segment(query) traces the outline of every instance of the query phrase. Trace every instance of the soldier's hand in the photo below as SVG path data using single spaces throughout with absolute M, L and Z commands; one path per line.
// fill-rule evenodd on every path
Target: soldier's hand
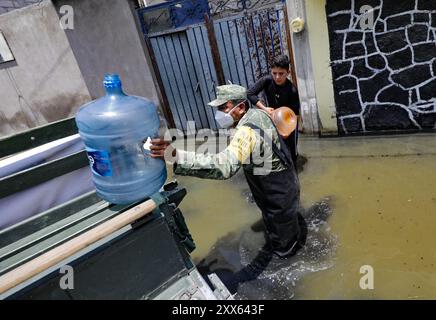
M 151 139 L 151 144 L 150 149 L 151 153 L 151 157 L 155 158 L 159 158 L 164 160 L 169 157 L 173 156 L 174 157 L 176 152 L 176 148 L 175 150 L 171 145 L 171 141 L 167 141 L 162 138 Z

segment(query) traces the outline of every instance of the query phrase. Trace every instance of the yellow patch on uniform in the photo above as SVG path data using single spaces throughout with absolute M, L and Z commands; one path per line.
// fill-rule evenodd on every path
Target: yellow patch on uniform
M 236 132 L 227 149 L 237 158 L 239 162 L 244 163 L 247 158 L 249 157 L 253 150 L 256 140 L 255 132 L 250 128 L 245 126 L 241 126 Z

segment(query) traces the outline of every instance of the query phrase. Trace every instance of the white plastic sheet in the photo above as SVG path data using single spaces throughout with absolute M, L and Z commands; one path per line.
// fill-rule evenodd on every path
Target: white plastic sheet
M 85 167 L 50 180 L 34 187 L 25 190 L 0 199 L 0 230 L 4 229 L 72 199 L 81 195 L 94 189 L 91 175 L 91 171 L 89 167 Z M 29 168 L 70 155 L 84 149 L 84 146 L 78 134 L 76 134 L 38 147 L 1 160 L 0 161 L 0 178 L 2 178 Z

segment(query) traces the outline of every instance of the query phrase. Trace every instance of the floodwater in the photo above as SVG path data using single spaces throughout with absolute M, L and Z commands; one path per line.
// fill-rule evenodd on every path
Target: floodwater
M 308 160 L 300 174 L 302 212 L 308 224 L 308 234 L 306 244 L 294 257 L 284 260 L 273 258 L 256 279 L 240 277 L 240 270 L 253 261 L 264 242 L 264 235 L 259 223 L 260 212 L 252 201 L 242 173 L 227 181 L 216 181 L 187 177 L 176 177 L 180 185 L 186 187 L 188 194 L 180 206 L 197 245 L 193 258 L 200 271 L 205 273 L 216 272 L 236 294 L 236 299 L 436 299 L 436 157 L 436 137 L 430 134 L 410 135 L 377 137 L 323 138 L 305 137 L 300 140 L 300 153 Z

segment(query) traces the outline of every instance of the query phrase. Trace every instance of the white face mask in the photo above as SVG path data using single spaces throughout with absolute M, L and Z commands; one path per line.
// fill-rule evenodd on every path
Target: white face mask
M 227 113 L 224 112 L 219 110 L 215 112 L 215 119 L 219 126 L 224 129 L 230 128 L 234 123 L 234 119 L 233 118 L 230 114 L 238 105 L 234 107 Z

